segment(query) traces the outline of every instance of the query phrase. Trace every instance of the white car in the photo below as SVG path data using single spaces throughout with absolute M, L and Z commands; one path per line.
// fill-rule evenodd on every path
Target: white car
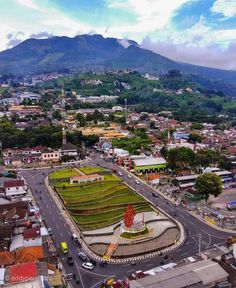
M 94 266 L 92 263 L 86 262 L 82 264 L 82 267 L 86 269 L 91 270 L 95 267 Z
M 140 183 L 136 178 L 135 182 L 138 186 Z
M 129 174 L 126 176 L 130 179 L 131 179 L 131 175 Z
M 120 172 L 118 172 L 119 177 L 120 176 L 122 176 L 124 175 Z

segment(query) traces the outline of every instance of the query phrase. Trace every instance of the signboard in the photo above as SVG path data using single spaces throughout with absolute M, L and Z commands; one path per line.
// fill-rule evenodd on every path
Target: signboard
M 210 223 L 211 224 L 216 225 L 216 223 L 214 219 L 209 217 L 210 216 L 205 216 L 204 218 L 206 222 Z

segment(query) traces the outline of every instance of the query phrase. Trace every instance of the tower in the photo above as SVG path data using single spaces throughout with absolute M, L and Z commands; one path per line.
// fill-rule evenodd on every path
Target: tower
M 128 124 L 127 113 L 127 100 L 125 97 L 125 123 Z
M 61 108 L 62 124 L 62 143 L 63 145 L 66 144 L 67 140 L 66 142 L 66 131 L 65 127 L 66 129 L 65 124 L 65 102 L 64 87 L 62 87 L 61 94 Z

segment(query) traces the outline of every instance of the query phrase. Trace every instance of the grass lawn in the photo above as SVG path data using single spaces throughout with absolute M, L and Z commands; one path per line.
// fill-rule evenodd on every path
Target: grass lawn
M 62 169 L 51 173 L 49 176 L 50 179 L 56 179 L 65 178 L 69 178 L 73 176 L 76 176 L 80 175 L 76 169 L 72 168 L 64 168 L 66 169 Z
M 143 236 L 149 233 L 149 231 L 147 227 L 143 230 L 143 231 L 135 233 L 123 232 L 120 236 L 127 239 L 131 239 L 132 237 Z
M 152 210 L 148 203 L 139 195 L 122 183 L 122 182 L 118 177 L 108 174 L 104 174 L 104 181 L 85 184 L 76 184 L 70 185 L 69 182 L 53 182 L 53 184 L 68 210 L 76 222 L 82 230 L 87 230 L 105 227 L 111 225 L 120 221 L 123 217 L 128 204 L 133 204 L 136 212 L 152 211 Z M 86 171 L 94 171 L 99 172 L 92 168 L 98 168 L 92 166 L 90 170 L 87 166 Z M 62 178 L 65 178 L 64 173 Z M 99 173 L 102 173 L 100 169 Z
M 80 171 L 86 174 L 90 174 L 102 172 L 106 171 L 106 169 L 101 167 L 91 167 L 86 166 L 79 168 Z

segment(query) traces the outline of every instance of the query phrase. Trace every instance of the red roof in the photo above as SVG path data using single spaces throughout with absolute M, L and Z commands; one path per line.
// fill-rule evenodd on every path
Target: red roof
M 27 281 L 34 279 L 38 276 L 36 265 L 36 263 L 22 263 L 24 264 L 20 264 L 9 266 L 9 282 L 11 283 L 15 283 Z
M 19 180 L 10 180 L 5 182 L 4 184 L 4 188 L 8 188 L 15 187 L 25 186 L 24 180 L 23 180 L 17 179 Z
M 26 239 L 37 238 L 41 236 L 40 232 L 40 228 L 38 227 L 34 228 L 24 230 L 23 234 L 23 238 Z

